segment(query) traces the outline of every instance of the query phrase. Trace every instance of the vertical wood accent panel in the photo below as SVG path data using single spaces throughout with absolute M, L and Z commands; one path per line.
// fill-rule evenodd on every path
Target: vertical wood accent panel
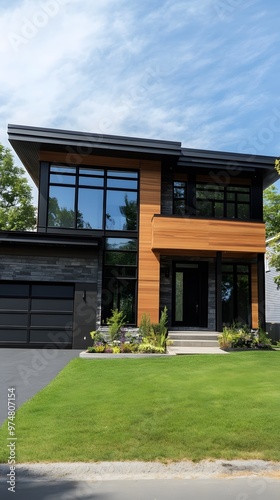
M 252 300 L 251 298 L 252 308 L 252 328 L 258 328 L 259 319 L 258 310 L 258 279 L 257 268 L 257 264 L 252 264 L 251 267 L 251 294 Z
M 159 318 L 160 284 L 160 264 L 159 253 L 152 251 L 152 222 L 153 214 L 160 214 L 161 192 L 161 166 L 160 162 L 142 161 L 140 164 L 140 212 L 139 237 L 139 265 L 138 288 L 138 326 L 143 313 L 149 313 L 152 322 L 158 322 Z

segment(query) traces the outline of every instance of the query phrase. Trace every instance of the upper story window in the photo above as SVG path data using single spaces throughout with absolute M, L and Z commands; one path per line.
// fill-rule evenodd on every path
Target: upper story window
M 187 211 L 187 205 L 186 201 L 187 199 L 186 182 L 184 181 L 174 181 L 173 186 L 173 213 L 177 215 L 186 215 Z
M 236 219 L 250 219 L 251 213 L 250 207 L 251 203 L 250 186 L 244 186 L 220 185 L 199 183 L 196 186 L 196 203 L 197 215 L 201 216 L 218 218 L 220 217 Z
M 79 167 L 50 165 L 48 208 L 48 227 L 83 229 L 103 229 L 121 231 L 125 230 L 132 231 L 137 230 L 138 222 L 138 173 L 130 171 L 120 171 Z

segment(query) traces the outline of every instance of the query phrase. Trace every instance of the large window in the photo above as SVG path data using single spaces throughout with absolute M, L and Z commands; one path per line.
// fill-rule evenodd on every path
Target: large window
M 250 286 L 250 270 L 249 265 L 239 264 L 226 264 L 222 266 L 222 314 L 223 324 L 229 325 L 235 322 L 245 324 L 251 327 Z
M 138 223 L 138 173 L 130 171 L 119 171 L 100 169 L 51 165 L 50 170 L 50 181 L 48 207 L 48 227 L 83 229 L 103 229 L 121 231 L 125 230 L 136 231 Z
M 102 320 L 106 323 L 107 318 L 111 315 L 111 310 L 117 308 L 125 314 L 127 323 L 136 324 L 136 296 L 137 274 L 137 240 L 133 238 L 106 238 L 105 243 L 103 281 L 102 306 Z
M 198 183 L 196 186 L 196 203 L 197 215 L 201 216 L 219 218 L 246 219 L 250 219 L 250 186 L 245 186 L 219 185 Z

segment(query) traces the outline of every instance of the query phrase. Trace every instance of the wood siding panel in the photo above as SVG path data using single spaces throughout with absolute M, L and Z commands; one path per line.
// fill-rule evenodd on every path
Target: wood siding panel
M 251 293 L 252 301 L 251 299 L 252 305 L 252 328 L 258 328 L 259 319 L 258 314 L 258 279 L 257 268 L 257 264 L 252 264 L 251 269 Z
M 149 313 L 152 322 L 157 322 L 159 318 L 160 269 L 159 254 L 152 252 L 152 224 L 153 214 L 160 214 L 161 192 L 161 166 L 160 162 L 142 161 L 140 175 L 140 216 L 139 239 L 139 267 L 138 290 L 138 325 L 143 313 Z
M 45 161 L 77 166 L 81 165 L 98 166 L 102 167 L 123 168 L 134 168 L 139 169 L 140 161 L 135 159 L 119 158 L 102 156 L 86 155 L 82 155 L 74 153 L 66 153 L 54 152 L 40 151 L 40 161 Z
M 177 217 L 154 217 L 153 222 L 153 234 L 152 247 L 154 251 L 171 250 L 201 250 L 231 252 L 252 252 L 265 253 L 265 227 L 264 223 L 258 223 L 226 220 L 175 218 Z

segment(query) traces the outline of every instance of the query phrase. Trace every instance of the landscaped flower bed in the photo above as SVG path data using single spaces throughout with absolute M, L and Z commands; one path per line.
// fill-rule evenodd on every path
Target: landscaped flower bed
M 93 345 L 87 348 L 87 353 L 103 353 L 107 354 L 132 353 L 144 353 L 165 354 L 168 342 L 167 337 L 168 331 L 167 326 L 167 307 L 161 313 L 161 317 L 159 323 L 151 323 L 150 318 L 148 314 L 144 314 L 141 320 L 139 329 L 131 328 L 125 326 L 125 318 L 124 314 L 116 309 L 112 311 L 112 316 L 107 319 L 108 327 L 90 332 L 91 337 L 93 341 Z
M 251 330 L 245 325 L 234 324 L 230 326 L 225 326 L 222 333 L 218 337 L 218 341 L 221 349 L 227 350 L 256 349 L 271 349 L 272 345 L 271 341 L 268 337 L 268 333 L 261 328 L 255 330 Z

